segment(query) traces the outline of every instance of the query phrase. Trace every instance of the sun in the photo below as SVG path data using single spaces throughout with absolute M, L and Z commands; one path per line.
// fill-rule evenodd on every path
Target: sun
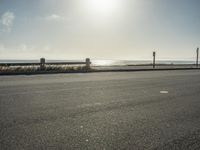
M 92 13 L 100 15 L 111 15 L 113 13 L 117 12 L 120 6 L 120 0 L 86 0 L 86 4 L 89 11 Z

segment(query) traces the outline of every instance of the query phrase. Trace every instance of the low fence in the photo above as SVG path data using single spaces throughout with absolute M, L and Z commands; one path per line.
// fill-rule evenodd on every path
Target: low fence
M 85 58 L 87 59 L 83 62 L 46 62 L 45 58 L 41 58 L 40 61 L 41 62 L 35 63 L 0 63 L 0 66 L 5 67 L 20 66 L 40 66 L 40 69 L 43 70 L 45 69 L 46 65 L 85 65 L 87 69 L 88 68 L 89 70 L 91 63 L 91 62 L 89 58 Z

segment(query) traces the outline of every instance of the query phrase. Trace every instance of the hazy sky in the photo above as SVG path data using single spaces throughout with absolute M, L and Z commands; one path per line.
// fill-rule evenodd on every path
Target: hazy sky
M 195 58 L 195 50 L 200 44 L 200 0 L 0 0 L 0 59 L 38 59 L 42 57 L 49 59 L 80 59 L 88 57 L 99 59 L 151 59 L 152 55 L 152 51 L 156 50 L 157 54 L 160 59 L 191 59 Z

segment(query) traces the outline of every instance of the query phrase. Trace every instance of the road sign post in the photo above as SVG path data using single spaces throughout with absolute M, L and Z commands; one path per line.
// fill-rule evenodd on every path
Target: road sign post
M 199 48 L 197 48 L 196 55 L 197 53 L 196 60 L 196 67 L 200 66 L 199 65 Z
M 153 55 L 153 68 L 155 68 L 155 62 L 156 52 L 154 50 Z

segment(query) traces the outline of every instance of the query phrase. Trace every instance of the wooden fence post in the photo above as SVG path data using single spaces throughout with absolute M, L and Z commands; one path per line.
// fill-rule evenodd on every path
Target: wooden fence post
M 91 62 L 89 58 L 86 58 L 86 68 L 89 69 L 90 69 L 90 66 Z
M 40 69 L 43 70 L 45 69 L 45 58 L 41 58 L 40 61 Z

